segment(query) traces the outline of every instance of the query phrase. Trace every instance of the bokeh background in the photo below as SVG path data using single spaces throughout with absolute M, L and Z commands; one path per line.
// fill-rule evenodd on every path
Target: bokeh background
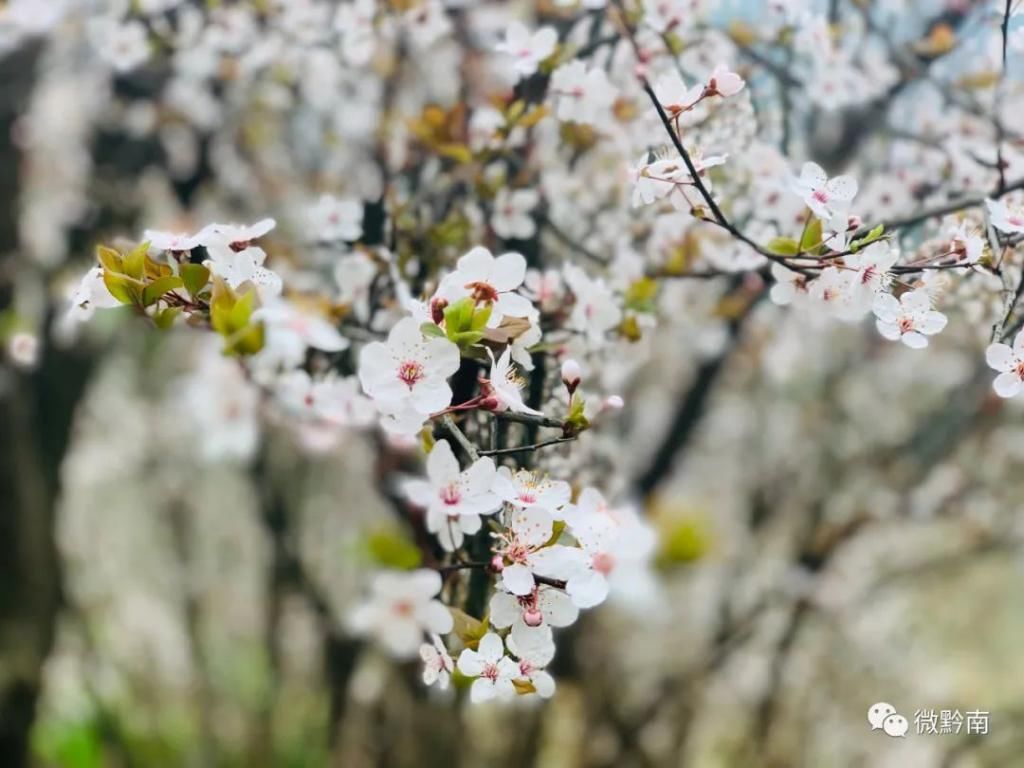
M 1019 405 L 995 400 L 983 355 L 992 308 L 981 292 L 960 294 L 948 332 L 923 356 L 885 342 L 871 328 L 821 323 L 762 301 L 731 317 L 715 311 L 723 290 L 711 282 L 666 282 L 658 299 L 667 320 L 623 348 L 605 374 L 627 401 L 622 418 L 580 441 L 593 461 L 581 475 L 638 496 L 660 536 L 655 595 L 609 602 L 560 636 L 553 700 L 509 707 L 470 707 L 463 694 L 425 690 L 416 665 L 399 665 L 344 633 L 344 619 L 382 548 L 393 546 L 397 528 L 373 433 L 324 444 L 283 424 L 201 334 L 155 334 L 140 324 L 98 315 L 87 330 L 66 327 L 66 295 L 99 243 L 137 237 L 146 226 L 187 230 L 214 220 L 280 220 L 266 250 L 287 278 L 329 280 L 337 252 L 304 247 L 300 206 L 327 189 L 366 200 L 366 231 L 382 218 L 381 194 L 413 133 L 406 125 L 430 104 L 449 110 L 494 81 L 479 52 L 512 18 L 548 14 L 565 34 L 592 22 L 549 3 L 449 3 L 457 34 L 392 46 L 364 70 L 333 67 L 304 43 L 306 27 L 285 28 L 273 3 L 237 3 L 260 18 L 255 33 L 223 22 L 224 54 L 211 64 L 197 48 L 160 50 L 140 67 L 118 72 L 118 52 L 96 42 L 95 19 L 142 8 L 158 37 L 160 3 L 38 3 L 30 23 L 0 15 L 0 335 L 35 334 L 40 346 L 32 363 L 0 365 L 0 765 L 99 766 L 537 766 L 815 766 L 1024 766 L 1023 422 Z M 807 99 L 779 118 L 780 81 L 758 56 L 786 65 L 789 50 L 758 36 L 773 3 L 721 3 L 705 14 L 707 35 L 742 66 L 758 120 L 755 139 L 857 174 L 881 215 L 913 214 L 934 190 L 890 172 L 894 164 L 914 169 L 921 142 L 884 129 L 936 102 L 936 88 L 894 87 L 869 100 L 826 109 Z M 851 46 L 873 38 L 858 18 L 867 9 L 889 37 L 861 65 L 896 67 L 910 54 L 927 75 L 981 71 L 995 55 L 986 35 L 998 3 L 811 3 L 852 30 Z M 911 719 L 918 708 L 990 711 L 989 734 L 886 737 L 868 726 L 866 710 L 883 700 Z M 629 214 L 589 226 L 550 179 L 551 216 L 601 249 Z M 941 22 L 958 43 L 940 56 L 927 48 Z M 873 168 L 893 185 L 881 203 L 867 180 Z M 1024 132 L 1019 86 L 1014 101 L 1003 122 Z M 948 119 L 961 129 L 973 119 L 966 108 Z M 397 15 L 416 3 L 381 3 Z M 558 253 L 560 237 L 539 244 Z M 622 176 L 608 165 L 609 186 Z

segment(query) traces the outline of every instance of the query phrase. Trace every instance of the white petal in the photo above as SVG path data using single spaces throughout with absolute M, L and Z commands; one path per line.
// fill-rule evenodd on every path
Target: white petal
M 826 189 L 830 197 L 840 201 L 846 202 L 850 201 L 856 196 L 858 189 L 858 183 L 853 177 L 844 175 L 832 179 L 826 184 Z
M 502 572 L 502 580 L 505 588 L 515 595 L 523 596 L 530 594 L 534 586 L 534 581 L 532 573 L 526 566 L 519 564 L 514 564 L 506 566 Z
M 491 285 L 500 292 L 512 291 L 519 287 L 525 278 L 526 262 L 525 258 L 522 254 L 515 252 L 508 252 L 496 258 L 491 269 Z
M 888 293 L 880 293 L 875 296 L 872 306 L 872 310 L 878 319 L 888 323 L 895 322 L 900 313 L 901 309 L 900 303 L 895 297 Z
M 516 598 L 504 591 L 496 591 L 492 597 L 489 608 L 491 624 L 497 628 L 502 629 L 511 626 L 521 615 L 522 611 Z
M 447 440 L 443 439 L 438 441 L 427 457 L 427 474 L 432 484 L 437 488 L 445 486 L 456 480 L 460 473 L 460 468 L 450 445 Z
M 500 635 L 489 631 L 480 641 L 477 649 L 480 656 L 485 661 L 494 663 L 501 659 L 504 655 L 504 645 Z
M 458 670 L 468 677 L 477 677 L 482 673 L 484 666 L 484 662 L 480 655 L 475 651 L 471 649 L 464 649 L 460 655 L 457 664 Z
M 907 347 L 914 349 L 922 349 L 928 346 L 928 338 L 922 334 L 915 331 L 911 331 L 902 335 L 901 340 Z
M 589 608 L 597 605 L 604 601 L 608 594 L 608 584 L 606 579 L 600 574 L 592 572 L 572 578 L 567 585 L 567 591 L 575 604 L 581 608 Z
M 993 370 L 1004 372 L 1009 371 L 1014 367 L 1015 360 L 1012 349 L 1007 345 L 1000 343 L 993 343 L 986 349 L 986 362 Z
M 916 324 L 916 329 L 922 333 L 929 335 L 933 335 L 942 331 L 945 327 L 947 323 L 947 317 L 942 313 L 935 311 L 928 311 L 923 316 Z
M 902 333 L 898 325 L 894 323 L 878 320 L 876 323 L 876 327 L 880 334 L 885 338 L 894 341 L 898 341 L 901 337 Z
M 996 377 L 993 383 L 993 388 L 997 395 L 1004 398 L 1008 398 L 1015 397 L 1024 387 L 1024 382 L 1016 373 L 1010 372 L 1005 372 Z

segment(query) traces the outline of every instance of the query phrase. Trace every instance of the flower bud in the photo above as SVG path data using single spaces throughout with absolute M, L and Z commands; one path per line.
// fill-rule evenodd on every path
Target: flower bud
M 504 563 L 502 557 L 499 555 L 494 555 L 490 562 L 490 570 L 495 573 L 499 573 L 503 571 L 504 567 Z
M 855 231 L 861 227 L 863 223 L 863 221 L 861 217 L 857 215 L 849 215 L 847 223 L 847 231 Z
M 523 620 L 526 625 L 530 627 L 539 627 L 543 622 L 543 616 L 540 610 L 536 608 L 531 608 L 524 611 L 523 616 Z
M 16 332 L 8 340 L 7 353 L 10 360 L 15 366 L 24 369 L 31 369 L 36 366 L 39 356 L 39 341 L 36 335 L 26 332 Z
M 444 321 L 444 310 L 448 305 L 448 301 L 443 298 L 434 297 L 430 303 L 430 311 L 433 322 L 439 325 Z
M 578 363 L 573 359 L 569 358 L 562 363 L 561 370 L 561 378 L 568 391 L 571 397 L 581 382 L 582 372 Z
M 612 395 L 605 399 L 602 404 L 601 410 L 619 410 L 623 408 L 624 404 L 623 397 L 616 395 Z

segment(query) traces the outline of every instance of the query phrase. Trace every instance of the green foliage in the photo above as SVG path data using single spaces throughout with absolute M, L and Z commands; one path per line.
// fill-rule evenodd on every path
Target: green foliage
M 421 564 L 422 557 L 420 549 L 394 529 L 379 529 L 367 535 L 365 541 L 365 549 L 371 559 L 378 565 L 383 567 L 410 570 L 416 568 Z
M 799 246 L 800 253 L 816 254 L 821 247 L 822 239 L 822 221 L 816 217 L 811 217 L 803 232 Z
M 183 278 L 174 274 L 170 266 L 151 259 L 148 255 L 149 243 L 143 243 L 123 255 L 114 249 L 102 245 L 97 247 L 96 256 L 103 269 L 103 282 L 113 297 L 123 304 L 144 310 L 155 305 L 170 292 L 185 286 Z M 178 313 L 158 312 L 154 319 L 157 325 L 162 328 L 169 327 Z
M 788 237 L 775 237 L 768 241 L 764 248 L 773 254 L 783 256 L 794 256 L 798 254 L 800 250 L 800 245 L 795 239 Z
M 656 560 L 658 566 L 664 568 L 688 564 L 696 561 L 705 556 L 710 546 L 710 537 L 705 527 L 700 521 L 690 517 L 670 519 L 660 526 L 660 546 Z
M 448 608 L 453 618 L 454 625 L 453 632 L 467 648 L 476 650 L 481 639 L 487 634 L 489 627 L 488 617 L 486 616 L 481 620 L 473 617 L 458 608 L 450 606 Z
M 585 407 L 585 402 L 583 397 L 578 392 L 573 394 L 570 404 L 570 409 L 565 421 L 566 425 L 564 430 L 569 434 L 577 434 L 589 428 L 590 424 L 584 413 Z
M 453 342 L 463 349 L 476 344 L 484 337 L 484 330 L 491 315 L 492 309 L 490 303 L 478 308 L 472 297 L 465 297 L 445 308 L 444 313 L 446 336 Z
M 884 224 L 879 224 L 871 230 L 863 237 L 853 241 L 849 245 L 849 250 L 855 253 L 860 249 L 882 238 L 884 234 Z
M 264 328 L 261 322 L 252 323 L 251 318 L 256 306 L 256 291 L 251 287 L 246 293 L 239 295 L 218 277 L 214 282 L 210 308 L 210 318 L 213 329 L 224 338 L 224 354 L 234 356 L 252 355 L 260 351 L 264 343 Z
M 196 298 L 209 283 L 210 279 L 210 272 L 204 265 L 187 263 L 180 266 L 179 271 L 184 286 L 192 297 Z
M 644 277 L 635 281 L 630 285 L 625 294 L 625 307 L 634 311 L 645 313 L 654 313 L 656 306 L 656 299 L 658 291 L 658 281 L 648 277 Z

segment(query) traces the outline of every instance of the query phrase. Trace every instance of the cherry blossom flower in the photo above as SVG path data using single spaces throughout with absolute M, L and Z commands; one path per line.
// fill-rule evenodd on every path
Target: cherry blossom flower
M 503 466 L 498 468 L 493 488 L 495 493 L 505 502 L 521 508 L 536 506 L 542 507 L 556 519 L 560 517 L 559 510 L 571 500 L 571 488 L 567 482 L 553 480 L 529 470 L 522 469 L 515 471 Z
M 692 108 L 701 97 L 704 91 L 704 85 L 700 83 L 687 87 L 679 73 L 673 68 L 660 76 L 654 83 L 653 88 L 656 96 L 665 111 L 670 117 L 674 117 Z
M 285 373 L 278 381 L 275 389 L 282 402 L 294 412 L 321 421 L 330 426 L 361 428 L 369 426 L 376 418 L 376 409 L 373 402 L 362 394 L 356 376 L 341 377 L 332 373 L 315 380 L 304 369 L 298 368 Z
M 524 281 L 524 292 L 542 312 L 553 312 L 561 303 L 564 296 L 564 288 L 561 274 L 558 270 L 550 269 L 543 271 L 528 269 Z
M 238 288 L 243 282 L 252 282 L 259 290 L 261 298 L 279 295 L 283 287 L 280 276 L 263 266 L 267 254 L 262 249 L 254 245 L 254 241 L 274 228 L 276 222 L 272 219 L 264 219 L 252 225 L 212 224 L 205 227 L 195 236 L 195 240 L 207 249 L 209 257 L 204 263 L 212 273 L 221 277 L 233 288 Z
M 890 340 L 900 340 L 908 347 L 918 349 L 928 347 L 928 336 L 941 332 L 946 325 L 947 319 L 942 313 L 932 310 L 930 298 L 926 290 L 920 289 L 906 292 L 898 300 L 890 293 L 879 293 L 874 300 L 873 310 L 877 319 L 876 324 L 881 335 Z
M 370 288 L 378 272 L 377 266 L 371 258 L 361 251 L 357 251 L 339 257 L 334 270 L 334 277 L 339 289 L 338 303 L 350 305 L 356 318 L 365 324 L 370 318 Z
M 308 213 L 308 223 L 311 239 L 318 241 L 358 241 L 362 235 L 363 204 L 357 199 L 340 199 L 330 195 L 323 195 Z
M 818 302 L 834 317 L 851 322 L 862 316 L 860 303 L 855 300 L 858 284 L 854 271 L 848 271 L 835 266 L 829 266 L 822 270 L 818 276 L 809 283 L 808 290 L 810 297 Z
M 126 73 L 147 61 L 151 54 L 146 28 L 141 22 L 133 20 L 122 22 L 104 20 L 90 28 L 92 43 L 103 60 L 120 73 Z
M 549 89 L 554 101 L 556 117 L 562 121 L 569 121 L 582 124 L 597 124 L 610 115 L 610 110 L 616 98 L 616 90 L 610 82 L 604 69 L 600 67 L 587 68 L 585 63 L 577 59 L 560 66 L 552 74 Z
M 470 698 L 473 703 L 481 703 L 497 698 L 502 700 L 515 696 L 515 688 L 512 681 L 520 676 L 519 665 L 505 654 L 504 644 L 500 636 L 489 631 L 479 642 L 477 650 L 467 648 L 460 654 L 457 665 L 460 672 L 468 677 L 476 678 L 470 689 Z
M 772 262 L 770 269 L 771 276 L 775 281 L 769 293 L 770 300 L 778 306 L 787 306 L 802 296 L 808 296 L 808 276 L 800 272 L 788 268 L 777 262 Z
M 68 317 L 74 321 L 81 321 L 88 320 L 96 309 L 113 308 L 121 306 L 120 302 L 111 295 L 103 279 L 104 269 L 100 266 L 95 266 L 85 273 L 80 282 L 71 295 Z
M 875 295 L 887 288 L 891 277 L 890 271 L 898 258 L 898 251 L 885 241 L 877 241 L 858 252 L 844 257 L 844 276 L 850 285 L 849 300 L 844 319 L 858 320 L 871 311 Z
M 200 236 L 196 234 L 173 233 L 147 229 L 143 235 L 143 241 L 149 242 L 151 250 L 175 253 L 188 252 L 200 245 Z
M 341 335 L 333 325 L 320 316 L 304 310 L 288 301 L 278 300 L 256 310 L 252 316 L 253 321 L 263 321 L 265 328 L 265 344 L 256 359 L 258 365 L 266 369 L 281 368 L 295 368 L 303 362 L 307 350 L 311 348 L 327 352 L 340 352 L 349 346 L 349 340 Z
M 564 591 L 548 585 L 537 585 L 526 595 L 518 596 L 499 590 L 494 593 L 490 602 L 490 621 L 496 628 L 503 629 L 520 623 L 528 627 L 536 627 L 544 625 L 555 627 L 568 626 L 576 621 L 579 610 L 568 595 Z
M 403 494 L 414 504 L 426 510 L 426 528 L 438 537 L 440 543 L 446 551 L 453 551 L 462 545 L 465 534 L 473 535 L 481 528 L 481 515 L 493 513 L 501 507 L 503 501 L 491 490 L 495 480 L 495 464 L 489 457 L 480 458 L 463 472 L 447 440 L 439 440 L 429 454 L 426 463 L 427 479 L 407 479 L 401 485 Z
M 988 199 L 986 203 L 991 221 L 994 227 L 1007 234 L 1019 234 L 1024 233 L 1024 207 L 1011 207 L 1003 200 L 994 200 Z
M 723 64 L 718 64 L 710 75 L 704 90 L 707 95 L 716 95 L 727 98 L 739 93 L 745 86 L 745 80 Z
M 376 0 L 352 0 L 354 1 L 339 4 L 335 19 L 335 27 L 340 34 L 340 50 L 346 62 L 358 67 L 369 63 L 376 49 L 377 41 L 373 26 L 377 8 Z
M 956 255 L 959 261 L 967 265 L 977 264 L 983 256 L 986 245 L 985 240 L 980 234 L 969 229 L 967 222 L 961 222 L 950 231 L 950 251 Z
M 271 218 L 265 218 L 251 225 L 227 224 L 212 223 L 203 228 L 196 236 L 200 244 L 208 248 L 225 247 L 233 251 L 239 251 L 243 250 L 275 228 L 277 222 Z
M 459 347 L 445 338 L 436 337 L 424 338 L 416 318 L 407 317 L 399 321 L 389 333 L 387 343 L 373 342 L 365 346 L 360 353 L 358 373 L 364 392 L 376 401 L 378 408 L 388 414 L 405 416 L 401 424 L 408 424 L 409 417 L 422 423 L 430 415 L 446 408 L 451 402 L 452 392 L 447 380 L 460 367 Z
M 526 259 L 519 253 L 511 252 L 495 257 L 487 248 L 476 246 L 458 260 L 455 271 L 443 279 L 436 293 L 436 297 L 445 299 L 450 303 L 467 296 L 471 297 L 479 304 L 491 304 L 492 310 L 487 326 L 497 328 L 505 316 L 526 318 L 531 316 L 535 311 L 529 300 L 515 292 L 525 279 Z
M 511 360 L 512 347 L 508 345 L 498 359 L 494 359 L 493 352 L 488 348 L 488 354 L 491 359 L 491 366 L 489 376 L 486 383 L 487 396 L 492 399 L 491 409 L 500 412 L 505 411 L 542 416 L 542 412 L 528 406 L 523 402 L 521 390 L 525 382 L 519 377 Z
M 566 326 L 571 329 L 584 333 L 590 342 L 596 344 L 602 342 L 607 331 L 617 326 L 622 318 L 622 312 L 612 293 L 602 279 L 589 277 L 583 269 L 573 264 L 566 264 L 564 268 L 565 279 L 575 298 L 571 314 Z
M 543 570 L 543 575 L 550 575 L 551 570 L 559 570 L 563 563 L 557 558 L 564 553 L 556 552 L 553 557 L 550 551 L 556 547 L 543 548 L 553 534 L 553 516 L 542 507 L 536 506 L 523 509 L 514 509 L 505 513 L 505 529 L 495 534 L 496 542 L 494 552 L 504 563 L 501 573 L 503 587 L 516 596 L 531 595 L 535 584 L 533 576 L 535 570 Z M 569 548 L 559 546 L 560 550 Z
M 7 357 L 15 366 L 24 370 L 32 370 L 36 365 L 39 358 L 39 338 L 35 334 L 23 331 L 11 333 L 6 345 Z
M 517 679 L 529 682 L 541 698 L 549 698 L 555 693 L 556 685 L 553 677 L 544 669 L 554 657 L 555 647 L 547 628 L 528 629 L 523 625 L 515 625 L 506 642 L 509 651 L 518 657 L 518 670 Z
M 280 275 L 262 266 L 267 255 L 260 247 L 252 246 L 237 251 L 214 246 L 207 249 L 210 256 L 203 264 L 214 274 L 224 279 L 235 290 L 248 281 L 257 287 L 260 297 L 265 298 L 279 295 L 283 289 Z
M 651 161 L 646 153 L 631 170 L 634 183 L 631 201 L 633 207 L 647 205 L 670 195 L 681 181 L 688 176 L 682 162 L 663 158 Z
M 993 388 L 997 395 L 1003 398 L 1012 398 L 1019 394 L 1024 388 L 1024 331 L 1019 331 L 1015 337 L 1012 347 L 1003 343 L 993 343 L 986 349 L 986 361 L 989 367 L 1001 373 L 993 382 Z
M 851 176 L 839 176 L 829 179 L 823 169 L 814 162 L 806 162 L 802 167 L 800 177 L 794 180 L 792 184 L 793 188 L 801 197 L 814 214 L 823 219 L 829 219 L 836 208 L 850 203 L 857 194 L 858 186 L 857 181 Z
M 442 580 L 438 572 L 426 568 L 409 572 L 383 571 L 376 573 L 372 581 L 369 597 L 354 608 L 348 616 L 348 625 L 355 634 L 371 638 L 379 643 L 392 655 L 398 658 L 412 658 L 417 654 L 425 633 L 445 634 L 451 631 L 454 623 L 450 612 L 436 597 L 441 590 Z
M 635 513 L 626 509 L 612 510 L 601 493 L 593 488 L 586 488 L 580 495 L 577 504 L 566 508 L 564 515 L 582 551 L 582 557 L 575 561 L 583 566 L 567 579 L 566 591 L 579 608 L 589 608 L 601 603 L 608 597 L 610 579 L 620 571 L 635 568 L 648 560 L 654 549 L 656 538 L 653 531 L 639 520 Z
M 504 186 L 497 194 L 495 198 L 491 224 L 495 232 L 501 237 L 507 239 L 515 238 L 520 239 L 526 239 L 532 237 L 536 231 L 536 225 L 530 213 L 537 205 L 539 201 L 539 193 L 533 189 L 523 189 L 511 190 Z
M 441 690 L 446 690 L 449 685 L 451 674 L 454 670 L 454 663 L 439 635 L 431 634 L 431 642 L 422 644 L 419 649 L 419 654 L 424 664 L 422 679 L 427 686 L 431 686 L 436 683 Z
M 558 35 L 553 27 L 543 27 L 532 33 L 521 22 L 513 22 L 507 29 L 505 39 L 496 46 L 497 51 L 506 54 L 512 58 L 514 70 L 520 78 L 532 75 L 537 71 L 539 64 L 553 54 L 558 42 Z

